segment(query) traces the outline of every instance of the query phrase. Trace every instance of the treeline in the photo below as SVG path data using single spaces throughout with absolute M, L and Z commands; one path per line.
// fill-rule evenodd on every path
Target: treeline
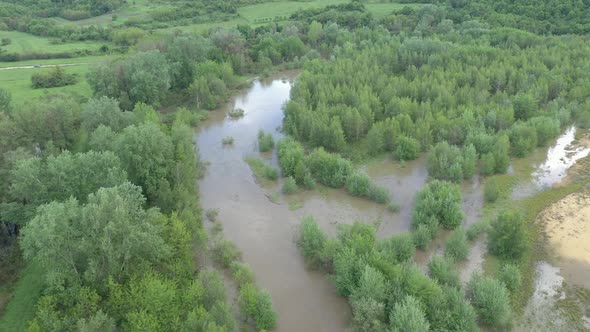
M 493 32 L 476 41 L 466 38 L 450 42 L 451 36 L 424 38 L 398 38 L 376 32 L 371 36 L 376 40 L 340 49 L 334 61 L 315 60 L 307 64 L 292 92 L 292 97 L 285 109 L 284 129 L 290 134 L 311 147 L 320 147 L 356 158 L 388 152 L 402 159 L 414 158 L 418 155 L 411 150 L 428 151 L 435 146 L 435 157 L 444 157 L 444 161 L 437 162 L 433 160 L 431 170 L 438 167 L 440 175 L 431 174 L 440 179 L 455 179 L 472 175 L 478 158 L 483 174 L 506 172 L 509 154 L 519 157 L 527 156 L 535 147 L 545 145 L 558 134 L 561 127 L 575 120 L 585 122 L 589 115 L 589 99 L 584 87 L 590 84 L 588 79 L 579 75 L 579 69 L 588 66 L 588 60 L 580 56 L 588 51 L 587 43 L 582 42 L 583 38 L 543 38 L 544 42 L 521 48 L 510 43 L 497 41 L 502 34 L 505 40 L 520 35 L 514 31 L 502 30 Z M 467 155 L 459 150 L 461 146 L 475 148 L 475 157 L 471 149 Z M 357 31 L 359 36 L 366 32 Z M 438 146 L 443 143 L 451 146 Z

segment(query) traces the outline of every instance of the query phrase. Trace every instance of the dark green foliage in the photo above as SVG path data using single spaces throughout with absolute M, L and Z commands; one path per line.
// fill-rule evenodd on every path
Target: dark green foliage
M 299 163 L 303 167 L 304 155 L 304 151 L 302 145 L 290 137 L 285 137 L 278 142 L 277 147 L 279 163 L 281 170 L 283 176 L 295 176 L 295 170 Z
M 427 167 L 428 169 L 429 175 L 436 179 L 447 180 L 454 182 L 460 182 L 465 178 L 467 179 L 472 177 L 475 173 L 476 157 L 475 149 L 471 144 L 462 150 L 455 146 L 450 145 L 446 142 L 441 142 L 435 146 L 432 153 L 429 158 Z
M 164 55 L 157 51 L 151 51 L 149 52 L 141 52 L 124 60 L 116 61 L 112 63 L 100 65 L 91 71 L 87 76 L 88 82 L 96 96 L 105 96 L 118 99 L 121 107 L 126 110 L 131 110 L 137 102 L 142 102 L 151 105 L 157 105 L 164 98 L 170 87 L 170 77 L 169 66 Z
M 302 254 L 308 264 L 314 267 L 320 266 L 322 262 L 322 256 L 324 248 L 326 244 L 327 238 L 324 232 L 319 227 L 313 218 L 314 217 L 305 217 L 302 221 L 299 227 L 299 237 L 297 243 Z
M 402 332 L 406 331 L 425 332 L 429 331 L 429 323 L 425 316 L 420 302 L 411 296 L 407 296 L 403 301 L 395 305 L 390 315 L 391 329 L 392 332 Z
M 117 100 L 104 96 L 102 97 L 88 100 L 81 115 L 82 124 L 80 125 L 90 134 L 102 125 L 108 127 L 115 132 L 119 132 L 126 127 L 134 123 L 135 119 L 135 114 L 131 112 L 124 112 L 119 108 L 119 104 Z
M 463 215 L 461 209 L 461 193 L 458 186 L 444 181 L 434 180 L 426 185 L 417 195 L 412 219 L 412 223 L 415 229 L 422 224 L 439 224 L 448 229 L 454 229 L 459 225 L 463 219 Z
M 509 326 L 511 319 L 511 309 L 509 301 L 508 292 L 505 286 L 500 282 L 494 279 L 487 277 L 483 277 L 477 274 L 473 276 L 468 285 L 468 296 L 477 313 L 480 320 L 484 325 L 501 328 Z
M 262 152 L 266 152 L 272 150 L 274 147 L 274 141 L 273 137 L 271 133 L 267 133 L 265 134 L 261 129 L 258 134 L 258 141 L 259 151 Z
M 283 185 L 281 191 L 282 189 L 283 194 L 290 195 L 295 193 L 298 189 L 298 187 L 293 177 L 289 176 L 290 177 L 285 178 Z
M 428 312 L 428 316 L 431 326 L 435 326 L 444 331 L 461 331 L 474 332 L 479 331 L 477 324 L 477 316 L 475 310 L 465 298 L 464 294 L 459 288 L 453 287 L 443 287 L 441 295 L 432 302 L 432 306 Z
M 517 265 L 507 263 L 503 265 L 499 272 L 498 279 L 501 282 L 506 286 L 507 290 L 513 293 L 519 290 L 522 283 L 522 279 L 520 271 Z
M 445 252 L 445 256 L 449 257 L 454 262 L 466 260 L 469 254 L 469 247 L 467 241 L 466 234 L 463 228 L 458 228 L 452 233 L 446 243 Z
M 434 256 L 428 264 L 428 268 L 429 274 L 432 278 L 440 283 L 440 284 L 445 285 L 452 287 L 460 287 L 460 281 L 458 273 L 454 265 L 453 259 L 445 256 Z
M 240 310 L 243 315 L 245 315 L 244 319 L 252 319 L 254 325 L 257 330 L 268 330 L 272 329 L 276 326 L 277 318 L 277 313 L 273 310 L 272 301 L 269 294 L 265 291 L 258 289 L 252 284 L 247 284 L 241 287 L 238 302 L 239 300 Z
M 359 196 L 367 198 L 378 203 L 383 204 L 389 202 L 390 198 L 389 192 L 386 188 L 378 186 L 372 181 L 368 175 L 358 172 L 356 172 L 347 177 L 346 186 L 349 192 L 354 196 Z
M 484 198 L 486 203 L 494 203 L 499 198 L 500 194 L 500 189 L 497 181 L 496 178 L 490 178 L 490 179 L 486 181 L 484 188 Z
M 559 120 L 550 118 L 545 116 L 535 117 L 530 120 L 531 125 L 535 128 L 536 132 L 537 140 L 537 145 L 540 147 L 546 146 L 549 142 L 551 140 L 559 135 L 560 129 L 560 124 Z
M 524 157 L 531 153 L 537 146 L 537 133 L 534 127 L 533 127 L 527 123 L 516 123 L 513 127 L 510 133 L 510 144 L 512 148 L 512 152 L 515 156 L 520 157 Z
M 43 88 L 47 88 L 58 87 L 76 84 L 78 78 L 77 74 L 72 73 L 68 73 L 63 69 L 59 66 L 55 66 L 54 68 L 46 72 L 36 73 L 31 76 L 32 87 L 36 89 Z
M 383 255 L 391 261 L 399 263 L 407 262 L 411 260 L 414 256 L 416 248 L 415 246 L 413 237 L 411 233 L 404 233 L 402 234 L 395 235 L 390 238 L 381 242 L 379 247 Z
M 237 248 L 232 242 L 224 239 L 216 239 L 213 244 L 211 252 L 213 258 L 215 262 L 219 264 L 225 268 L 230 268 L 231 263 L 239 259 L 241 255 L 240 251 Z
M 395 157 L 399 160 L 413 160 L 417 158 L 419 154 L 420 148 L 419 143 L 416 139 L 404 136 L 399 136 L 397 143 L 397 147 L 395 151 Z
M 493 175 L 495 172 L 496 166 L 494 153 L 490 152 L 486 153 L 481 156 L 480 169 L 480 173 L 482 176 L 486 176 Z
M 514 108 L 514 115 L 517 120 L 521 120 L 525 121 L 532 117 L 536 111 L 537 106 L 534 98 L 529 94 L 521 94 L 517 95 L 513 102 Z
M 524 252 L 528 247 L 528 243 L 526 226 L 520 213 L 513 211 L 503 211 L 498 216 L 496 220 L 491 224 L 491 228 L 488 233 L 488 250 L 493 254 L 501 258 L 508 259 L 517 259 L 522 256 Z
M 330 187 L 337 188 L 344 186 L 348 177 L 352 174 L 353 170 L 352 165 L 350 161 L 341 157 L 340 155 L 327 152 L 322 148 L 318 148 L 311 153 L 305 158 L 305 164 L 314 178 L 320 183 Z

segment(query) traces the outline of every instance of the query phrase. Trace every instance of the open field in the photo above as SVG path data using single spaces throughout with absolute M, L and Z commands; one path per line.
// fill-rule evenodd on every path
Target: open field
M 16 284 L 12 299 L 7 306 L 0 320 L 0 331 L 25 331 L 28 323 L 34 316 L 35 305 L 43 289 L 43 269 L 37 264 L 33 263 L 23 270 L 18 282 Z
M 128 1 L 128 5 L 122 7 L 110 13 L 77 21 L 70 21 L 65 19 L 59 18 L 55 20 L 62 25 L 73 24 L 81 26 L 96 25 L 106 26 L 111 25 L 119 25 L 124 23 L 129 17 L 147 17 L 150 10 L 161 7 L 161 5 L 155 4 L 147 0 L 134 0 Z M 113 22 L 113 15 L 116 15 L 117 19 Z
M 418 8 L 424 5 L 422 4 L 411 4 L 389 3 L 367 3 L 365 5 L 366 9 L 376 17 L 384 17 L 390 14 L 395 10 L 399 10 L 405 7 Z
M 31 86 L 31 76 L 36 72 L 53 70 L 49 68 L 19 69 L 9 70 L 4 70 L 0 71 L 0 85 L 9 92 L 11 92 L 13 103 L 17 105 L 29 100 L 39 97 L 49 92 L 62 92 L 74 95 L 87 96 L 91 96 L 91 90 L 86 80 L 85 75 L 89 71 L 91 64 L 85 64 L 79 66 L 65 67 L 64 70 L 69 73 L 77 73 L 79 77 L 78 81 L 75 85 L 59 87 L 47 89 L 33 89 Z
M 316 1 L 300 2 L 287 1 L 264 3 L 241 7 L 237 10 L 239 14 L 250 23 L 255 23 L 260 20 L 269 18 L 273 19 L 278 16 L 281 17 L 288 16 L 300 9 L 319 8 L 331 5 L 346 3 L 349 1 L 343 0 L 314 0 Z

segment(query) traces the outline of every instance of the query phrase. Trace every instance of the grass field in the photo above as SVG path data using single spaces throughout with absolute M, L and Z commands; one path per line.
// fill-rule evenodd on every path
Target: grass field
M 13 296 L 0 320 L 0 331 L 11 331 L 17 332 L 26 330 L 28 322 L 34 317 L 35 307 L 37 301 L 40 296 L 43 289 L 43 271 L 37 264 L 33 263 L 24 269 L 18 281 L 15 286 Z
M 31 86 L 31 77 L 35 72 L 52 70 L 49 68 L 18 69 L 10 70 L 0 70 L 0 85 L 9 92 L 11 93 L 13 102 L 16 106 L 27 101 L 39 97 L 47 93 L 54 92 L 62 92 L 73 95 L 87 96 L 91 96 L 91 90 L 86 80 L 85 76 L 91 66 L 90 64 L 70 67 L 64 67 L 65 72 L 76 73 L 80 76 L 78 81 L 75 85 L 46 89 L 33 89 Z
M 150 10 L 162 7 L 154 1 L 144 0 L 129 0 L 128 4 L 110 13 L 77 21 L 71 21 L 60 18 L 56 19 L 57 23 L 64 25 L 73 24 L 81 26 L 96 25 L 106 26 L 109 25 L 119 25 L 125 23 L 126 20 L 131 17 L 147 17 Z M 117 19 L 113 21 L 113 15 L 117 15 Z
M 390 14 L 394 11 L 399 10 L 405 7 L 418 8 L 424 5 L 422 4 L 411 4 L 389 3 L 367 3 L 365 5 L 366 9 L 376 17 L 384 17 Z
M 348 3 L 348 0 L 316 0 L 312 1 L 303 2 L 285 1 L 264 3 L 241 7 L 238 10 L 239 15 L 245 19 L 250 23 L 255 23 L 261 19 L 266 19 L 270 18 L 273 19 L 278 16 L 282 17 L 290 15 L 300 9 L 319 8 L 336 4 Z
M 52 43 L 51 39 L 32 35 L 27 33 L 12 31 L 2 31 L 1 36 L 4 38 L 11 38 L 11 44 L 3 47 L 3 49 L 8 53 L 17 53 L 21 54 L 32 53 L 48 53 L 71 52 L 88 50 L 97 51 L 106 42 L 70 42 L 62 44 L 58 44 Z

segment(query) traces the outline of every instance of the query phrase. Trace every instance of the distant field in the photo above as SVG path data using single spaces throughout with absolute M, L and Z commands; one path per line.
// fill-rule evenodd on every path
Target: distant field
M 88 50 L 97 51 L 105 42 L 70 42 L 62 44 L 53 44 L 49 38 L 39 37 L 26 33 L 14 31 L 2 31 L 0 35 L 4 38 L 11 38 L 11 44 L 3 47 L 4 50 L 9 53 L 49 53 L 70 52 Z
M 369 3 L 365 5 L 366 9 L 374 15 L 374 17 L 384 17 L 390 14 L 395 10 L 398 10 L 407 7 L 417 8 L 422 6 L 425 4 L 417 4 L 419 3 L 414 4 L 410 3 L 411 4 L 389 3 Z
M 268 18 L 273 19 L 278 16 L 282 17 L 284 16 L 288 16 L 300 9 L 319 8 L 330 5 L 348 3 L 348 0 L 314 0 L 316 1 L 299 2 L 291 1 L 271 2 L 252 5 L 239 8 L 238 13 L 250 23 L 255 23 L 259 20 Z
M 91 91 L 90 87 L 86 81 L 85 76 L 92 65 L 83 65 L 71 67 L 64 67 L 65 72 L 76 73 L 80 76 L 78 83 L 74 85 L 47 89 L 33 89 L 31 86 L 31 76 L 35 73 L 41 71 L 47 71 L 52 69 L 50 68 L 17 69 L 11 70 L 0 70 L 0 85 L 9 92 L 11 93 L 13 102 L 15 105 L 21 104 L 28 100 L 39 97 L 49 92 L 63 92 L 70 94 L 85 96 L 91 96 Z
M 148 0 L 130 0 L 128 5 L 122 7 L 110 13 L 86 19 L 75 21 L 71 21 L 63 19 L 57 19 L 58 22 L 62 24 L 76 24 L 81 26 L 94 25 L 103 25 L 103 26 L 111 24 L 116 25 L 123 24 L 127 18 L 138 16 L 147 16 L 149 11 L 162 6 L 154 3 Z M 112 20 L 113 15 L 117 15 L 117 21 Z

